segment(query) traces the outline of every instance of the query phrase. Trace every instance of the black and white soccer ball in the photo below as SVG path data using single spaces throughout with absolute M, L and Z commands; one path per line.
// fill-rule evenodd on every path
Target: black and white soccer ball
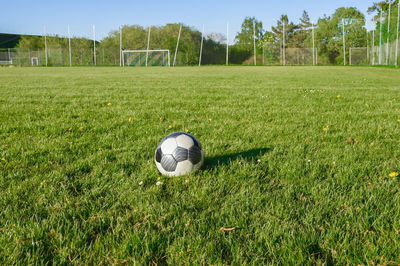
M 169 176 L 179 176 L 188 174 L 193 171 L 200 168 L 202 166 L 204 159 L 204 153 L 200 143 L 196 138 L 189 134 L 182 132 L 177 132 L 169 135 L 162 140 L 158 146 L 155 153 L 155 162 L 158 169 L 161 174 Z

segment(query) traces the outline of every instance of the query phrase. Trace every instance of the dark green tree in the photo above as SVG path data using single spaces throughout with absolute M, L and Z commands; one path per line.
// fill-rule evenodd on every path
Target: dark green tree
M 346 38 L 346 48 L 355 47 L 366 47 L 366 42 L 365 17 L 361 12 L 354 7 L 345 8 L 343 7 L 337 9 L 331 17 L 326 16 L 318 20 L 318 27 L 316 33 L 318 37 L 318 47 L 319 55 L 321 55 L 320 59 L 324 61 L 323 63 L 339 64 L 343 63 L 343 38 L 342 26 L 344 21 L 345 34 Z
M 397 5 L 399 4 L 399 0 L 385 0 L 387 1 L 382 1 L 374 3 L 371 7 L 369 7 L 367 12 L 370 14 L 374 14 L 373 20 L 376 22 L 376 32 L 380 32 L 381 27 L 382 22 L 382 33 L 383 38 L 382 43 L 386 42 L 388 37 L 390 42 L 395 41 L 397 34 L 397 16 L 398 18 Z M 390 18 L 391 16 L 390 23 L 390 31 L 388 31 L 389 7 L 390 2 L 391 3 Z M 376 38 L 375 45 L 379 45 L 379 40 L 380 39 Z M 382 13 L 382 21 L 381 23 L 380 19 Z
M 300 23 L 297 25 L 296 30 L 293 37 L 294 41 L 295 44 L 300 48 L 307 48 L 311 47 L 311 43 L 312 35 L 311 37 L 312 31 L 312 24 L 310 20 L 310 18 L 307 12 L 303 11 L 302 17 L 300 19 Z
M 287 15 L 281 15 L 280 19 L 277 21 L 277 25 L 272 27 L 272 32 L 274 36 L 275 41 L 281 44 L 283 43 L 283 34 L 285 34 L 285 39 L 286 47 L 292 46 L 296 44 L 293 38 L 294 33 L 297 27 L 293 22 L 290 22 Z
M 240 48 L 245 50 L 248 51 L 252 51 L 253 47 L 253 26 L 255 23 L 255 36 L 257 40 L 262 39 L 263 35 L 263 29 L 262 22 L 257 20 L 255 17 L 246 17 L 243 22 L 241 26 L 241 31 L 236 35 L 235 40 Z

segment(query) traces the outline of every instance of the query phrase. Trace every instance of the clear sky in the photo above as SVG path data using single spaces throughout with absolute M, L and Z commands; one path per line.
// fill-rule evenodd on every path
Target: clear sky
M 206 32 L 217 32 L 225 34 L 227 20 L 230 25 L 230 41 L 234 36 L 239 31 L 241 23 L 246 16 L 254 16 L 263 22 L 264 28 L 269 30 L 271 26 L 275 24 L 281 14 L 287 14 L 291 20 L 297 22 L 303 10 L 308 11 L 312 20 L 316 20 L 325 14 L 330 16 L 339 7 L 343 6 L 347 7 L 354 6 L 366 14 L 367 9 L 375 0 L 280 0 L 276 1 L 270 0 L 208 0 L 196 1 L 190 0 L 148 1 L 98 0 L 68 0 L 38 1 L 30 0 L 10 0 L 1 2 L 0 33 L 37 34 L 42 34 L 45 24 L 49 34 L 67 35 L 67 25 L 70 24 L 72 36 L 92 37 L 92 24 L 96 26 L 96 39 L 102 39 L 112 30 L 118 29 L 120 25 L 138 24 L 144 26 L 154 25 L 159 26 L 169 23 L 179 22 L 200 29 L 204 23 Z M 373 27 L 368 15 L 368 28 Z

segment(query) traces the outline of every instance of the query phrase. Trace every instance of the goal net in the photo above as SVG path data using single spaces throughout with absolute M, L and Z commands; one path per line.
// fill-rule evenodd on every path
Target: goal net
M 366 47 L 359 47 L 357 48 L 350 48 L 349 51 L 349 64 L 352 65 L 365 65 L 369 64 L 369 49 Z
M 286 52 L 285 57 L 285 64 L 290 65 L 312 65 L 317 62 L 315 61 L 317 60 L 316 55 L 316 49 L 308 48 L 286 48 L 285 51 Z
M 123 66 L 170 66 L 170 50 L 124 50 L 120 53 L 122 53 L 122 62 Z

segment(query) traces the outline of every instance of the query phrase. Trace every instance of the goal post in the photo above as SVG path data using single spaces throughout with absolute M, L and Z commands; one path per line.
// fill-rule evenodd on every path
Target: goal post
M 146 65 L 153 66 L 170 66 L 170 50 L 162 49 L 158 50 L 122 50 L 122 67 L 129 66 L 148 66 Z

